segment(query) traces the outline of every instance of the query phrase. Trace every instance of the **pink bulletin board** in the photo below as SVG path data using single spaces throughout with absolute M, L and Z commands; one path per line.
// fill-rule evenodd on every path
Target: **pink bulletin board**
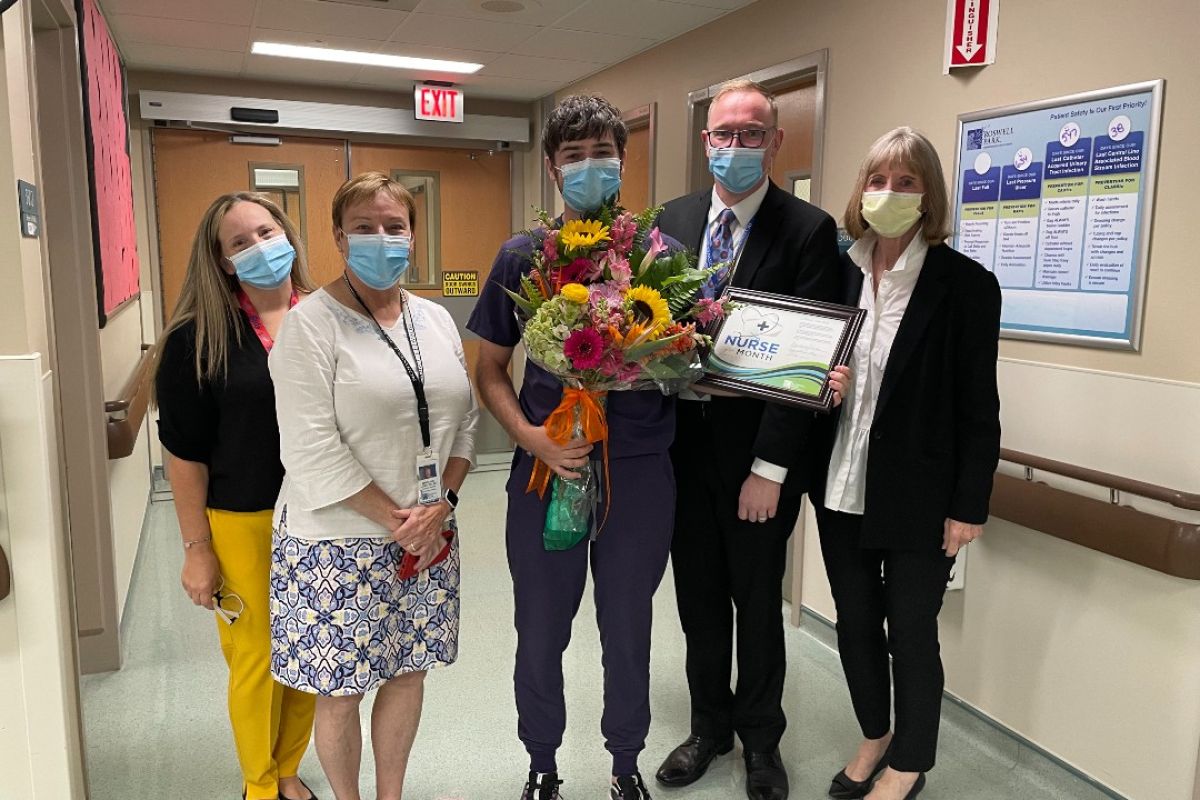
M 134 212 L 124 69 L 119 52 L 95 0 L 76 0 L 80 40 L 83 101 L 93 227 L 93 244 L 97 283 L 99 326 L 103 327 L 115 311 L 138 294 L 140 273 Z

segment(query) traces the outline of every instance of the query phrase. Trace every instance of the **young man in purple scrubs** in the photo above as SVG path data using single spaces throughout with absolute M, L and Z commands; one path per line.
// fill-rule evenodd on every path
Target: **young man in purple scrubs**
M 649 686 L 652 598 L 666 569 L 673 525 L 675 489 L 669 451 L 674 435 L 674 401 L 655 390 L 610 393 L 607 397 L 611 493 L 608 520 L 595 543 L 586 539 L 570 550 L 547 552 L 542 537 L 547 500 L 526 489 L 536 457 L 559 475 L 575 478 L 574 470 L 601 454 L 585 442 L 554 443 L 541 425 L 562 399 L 561 381 L 530 362 L 518 397 L 507 369 L 520 336 L 512 301 L 502 289 L 518 290 L 520 274 L 529 271 L 530 238 L 519 235 L 503 244 L 467 327 L 482 339 L 475 379 L 486 404 L 517 444 L 508 486 L 507 553 L 514 586 L 518 644 L 514 677 L 520 736 L 530 756 L 530 772 L 520 800 L 558 800 L 561 782 L 556 756 L 565 727 L 562 661 L 591 564 L 604 665 L 604 707 L 601 728 L 613 760 L 610 800 L 650 800 L 637 763 L 650 723 Z M 584 216 L 617 196 L 628 132 L 617 109 L 600 97 L 574 96 L 563 100 L 548 117 L 543 132 L 545 167 L 564 198 L 564 221 Z

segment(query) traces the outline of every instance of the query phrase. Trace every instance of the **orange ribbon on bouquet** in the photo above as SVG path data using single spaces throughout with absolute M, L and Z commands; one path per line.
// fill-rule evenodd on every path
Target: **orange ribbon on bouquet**
M 597 531 L 603 527 L 609 513 L 611 489 L 608 455 L 608 444 L 609 432 L 604 408 L 600 400 L 606 393 L 564 386 L 562 400 L 555 410 L 548 416 L 543 426 L 551 440 L 560 445 L 566 445 L 572 438 L 574 431 L 574 412 L 578 408 L 583 436 L 591 444 L 601 443 L 603 449 L 603 462 L 605 502 L 604 518 L 597 527 Z M 547 464 L 536 458 L 526 492 L 537 491 L 539 498 L 543 498 L 554 472 Z

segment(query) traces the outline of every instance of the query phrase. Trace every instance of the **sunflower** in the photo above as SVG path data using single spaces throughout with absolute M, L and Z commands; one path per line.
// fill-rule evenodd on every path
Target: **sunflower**
M 572 220 L 565 223 L 560 231 L 561 242 L 565 249 L 573 250 L 595 246 L 600 243 L 610 240 L 610 228 L 597 220 Z
M 656 331 L 670 324 L 671 317 L 668 305 L 657 290 L 649 287 L 642 286 L 630 289 L 626 294 L 626 304 L 633 316 L 635 322 L 642 324 L 648 330 Z

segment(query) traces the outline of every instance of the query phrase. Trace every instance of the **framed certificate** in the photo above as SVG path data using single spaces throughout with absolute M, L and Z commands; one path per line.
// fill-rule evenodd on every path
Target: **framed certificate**
M 727 294 L 735 305 L 713 334 L 713 347 L 705 361 L 706 374 L 696 385 L 701 388 L 713 388 L 827 412 L 832 405 L 832 392 L 825 383 L 832 367 L 846 364 L 859 335 L 866 312 L 858 308 L 732 287 Z

